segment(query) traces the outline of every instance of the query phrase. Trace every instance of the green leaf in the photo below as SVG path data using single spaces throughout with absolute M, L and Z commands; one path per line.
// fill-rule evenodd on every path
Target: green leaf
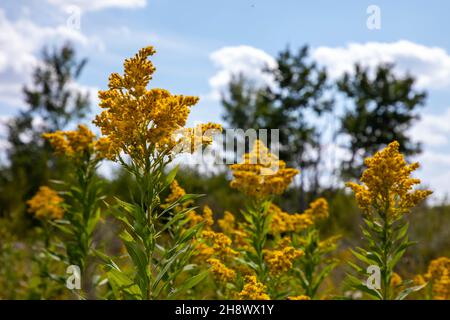
M 179 286 L 173 293 L 173 295 L 176 295 L 185 291 L 195 286 L 205 279 L 209 273 L 208 269 L 188 279 Z
M 396 300 L 401 300 L 405 299 L 408 295 L 414 292 L 416 292 L 420 290 L 425 287 L 428 283 L 427 283 L 417 286 L 410 287 L 403 290 L 399 293 L 395 299 Z
M 167 175 L 165 180 L 164 187 L 166 187 L 170 185 L 174 180 L 177 174 L 179 167 L 178 165 L 171 170 L 170 171 Z

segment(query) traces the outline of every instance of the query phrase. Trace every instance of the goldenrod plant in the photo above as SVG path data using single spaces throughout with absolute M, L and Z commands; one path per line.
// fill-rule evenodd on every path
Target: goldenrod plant
M 446 257 L 440 257 L 430 261 L 426 274 L 419 274 L 415 276 L 413 280 L 415 285 L 420 286 L 425 286 L 424 290 L 421 290 L 418 294 L 418 298 L 422 299 L 433 300 L 450 300 L 450 259 Z
M 264 255 L 263 251 L 266 244 L 270 221 L 269 209 L 274 195 L 282 194 L 298 173 L 297 169 L 287 168 L 285 163 L 274 156 L 260 140 L 256 140 L 250 153 L 245 154 L 242 163 L 231 165 L 233 176 L 230 186 L 239 190 L 245 194 L 248 198 L 245 210 L 241 210 L 246 223 L 243 226 L 243 231 L 249 236 L 248 243 L 252 250 L 245 253 L 250 267 L 256 272 L 260 281 L 264 281 L 268 272 L 264 259 Z
M 112 289 L 112 297 L 128 299 L 174 299 L 197 284 L 207 275 L 207 271 L 195 273 L 195 265 L 188 264 L 194 249 L 192 240 L 202 228 L 202 223 L 192 226 L 188 226 L 187 214 L 194 208 L 185 204 L 197 196 L 187 194 L 172 202 L 163 204 L 161 198 L 162 194 L 173 182 L 177 171 L 176 167 L 167 172 L 169 164 L 179 152 L 192 152 L 212 142 L 212 135 L 221 129 L 219 125 L 211 123 L 200 125 L 194 129 L 184 128 L 191 108 L 199 99 L 193 96 L 173 95 L 168 90 L 147 87 L 156 68 L 148 58 L 155 53 L 153 47 L 147 47 L 140 50 L 134 57 L 125 60 L 123 76 L 113 72 L 109 79 L 108 90 L 99 92 L 100 106 L 103 110 L 101 114 L 97 115 L 94 123 L 101 129 L 102 137 L 107 142 L 108 158 L 121 164 L 134 178 L 139 192 L 132 202 L 127 202 L 117 199 L 118 207 L 111 210 L 115 217 L 122 223 L 123 229 L 120 236 L 133 265 L 133 272 L 127 272 L 106 255 L 102 256 L 106 262 L 107 278 Z
M 338 236 L 333 236 L 325 240 L 321 240 L 318 225 L 320 222 L 328 218 L 329 213 L 328 202 L 323 198 L 319 198 L 310 204 L 309 208 L 300 214 L 291 214 L 284 212 L 276 205 L 270 206 L 273 212 L 270 228 L 270 232 L 276 238 L 283 236 L 283 241 L 289 241 L 295 247 L 300 249 L 303 253 L 293 264 L 293 271 L 295 275 L 295 279 L 300 283 L 301 295 L 312 299 L 316 298 L 318 290 L 323 281 L 336 266 L 338 261 L 336 259 L 329 257 L 330 253 L 335 250 L 337 246 Z
M 415 244 L 408 237 L 408 223 L 404 218 L 414 207 L 429 196 L 432 192 L 428 190 L 417 190 L 413 187 L 421 182 L 417 179 L 411 177 L 411 173 L 419 167 L 418 163 L 408 164 L 399 150 L 399 143 L 394 141 L 373 156 L 365 160 L 366 168 L 361 177 L 361 184 L 351 182 L 347 184 L 354 192 L 358 206 L 364 213 L 364 225 L 361 230 L 367 244 L 365 248 L 357 247 L 352 253 L 362 264 L 349 263 L 360 277 L 349 274 L 349 282 L 355 288 L 367 294 L 372 299 L 404 299 L 411 293 L 420 289 L 425 285 L 416 285 L 411 281 L 393 281 L 395 268 L 408 247 Z M 375 277 L 373 283 L 368 284 L 368 267 Z M 380 278 L 377 282 L 377 270 L 379 270 Z M 402 290 L 396 290 L 401 286 Z
M 38 191 L 31 199 L 27 201 L 29 213 L 34 215 L 40 222 L 42 234 L 43 246 L 39 244 L 34 244 L 34 249 L 38 254 L 32 259 L 37 268 L 38 276 L 35 283 L 31 286 L 32 291 L 30 297 L 33 299 L 50 299 L 54 297 L 60 286 L 54 283 L 54 279 L 59 276 L 53 272 L 52 263 L 56 245 L 54 239 L 54 225 L 52 221 L 62 219 L 64 215 L 64 199 L 54 190 L 47 186 L 41 186 Z
M 53 133 L 48 133 L 43 135 L 54 149 L 56 154 L 64 158 L 72 170 L 68 181 L 53 181 L 62 185 L 65 200 L 64 204 L 65 212 L 64 219 L 55 220 L 53 224 L 61 233 L 61 247 L 65 247 L 65 254 L 61 255 L 55 252 L 54 256 L 60 258 L 67 266 L 72 266 L 80 271 L 79 278 L 83 284 L 83 288 L 77 288 L 73 292 L 83 298 L 95 285 L 93 277 L 87 274 L 88 259 L 92 257 L 94 232 L 101 216 L 100 204 L 103 199 L 102 184 L 96 173 L 98 165 L 104 158 L 106 154 L 104 139 L 96 139 L 95 134 L 84 125 L 79 125 L 76 130 L 68 131 L 57 131 Z M 63 276 L 60 281 L 66 282 Z

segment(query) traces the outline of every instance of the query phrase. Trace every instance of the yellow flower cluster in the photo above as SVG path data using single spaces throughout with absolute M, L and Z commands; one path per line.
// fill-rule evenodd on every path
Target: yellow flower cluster
M 170 192 L 168 196 L 167 196 L 165 200 L 165 204 L 162 205 L 163 208 L 165 208 L 178 200 L 186 194 L 185 190 L 180 186 L 177 180 L 173 180 L 170 186 Z
M 401 277 L 398 273 L 394 272 L 391 277 L 390 283 L 391 287 L 395 288 L 401 285 L 403 281 Z
M 238 298 L 242 300 L 270 300 L 269 296 L 266 292 L 266 287 L 261 283 L 257 280 L 256 276 L 246 276 L 245 279 L 245 283 L 243 288 L 241 292 L 238 293 Z
M 285 162 L 279 159 L 274 155 L 270 153 L 268 149 L 260 140 L 256 140 L 250 153 L 244 155 L 242 163 L 230 165 L 233 176 L 230 186 L 239 190 L 251 197 L 258 198 L 265 198 L 271 195 L 278 195 L 284 192 L 293 179 L 300 171 L 292 168 L 286 168 Z
M 224 233 L 228 235 L 232 234 L 235 229 L 235 219 L 234 215 L 230 212 L 229 211 L 225 211 L 224 213 L 224 217 L 223 218 L 218 220 L 218 224 L 221 229 Z
M 299 214 L 290 214 L 281 210 L 279 207 L 272 203 L 269 209 L 269 214 L 271 214 L 270 233 L 277 235 L 288 232 L 299 232 L 313 225 L 313 221 L 309 215 Z
M 64 216 L 64 211 L 62 207 L 63 199 L 58 195 L 56 191 L 46 186 L 41 186 L 39 190 L 34 197 L 27 201 L 29 207 L 27 211 L 35 215 L 36 218 L 43 219 L 60 219 Z
M 432 260 L 425 275 L 424 278 L 431 283 L 432 298 L 436 300 L 450 300 L 450 259 L 446 257 L 442 257 Z
M 375 210 L 382 210 L 381 214 L 386 214 L 390 217 L 397 217 L 410 211 L 410 209 L 419 203 L 432 193 L 430 190 L 413 190 L 413 186 L 419 184 L 421 180 L 410 177 L 411 173 L 419 167 L 418 163 L 407 164 L 403 156 L 399 151 L 399 143 L 394 141 L 384 149 L 378 152 L 373 157 L 365 159 L 365 164 L 367 168 L 363 173 L 361 179 L 362 185 L 354 183 L 346 183 L 355 193 L 358 206 L 368 214 L 371 214 Z M 386 204 L 390 204 L 385 213 Z
M 122 151 L 129 155 L 135 161 L 142 164 L 158 152 L 170 153 L 179 140 L 176 135 L 185 126 L 191 107 L 197 103 L 199 99 L 193 96 L 173 95 L 167 90 L 156 88 L 147 90 L 147 87 L 156 69 L 148 58 L 155 53 L 154 48 L 150 46 L 140 50 L 134 57 L 125 60 L 123 76 L 116 73 L 111 74 L 108 85 L 109 89 L 99 92 L 100 106 L 104 110 L 93 122 L 101 128 L 102 134 L 110 139 L 111 149 L 116 155 Z M 215 127 L 215 125 L 208 124 L 203 129 Z M 207 137 L 204 141 L 208 143 L 210 137 Z
M 222 283 L 225 284 L 229 282 L 233 282 L 235 280 L 236 276 L 236 272 L 233 270 L 227 267 L 219 260 L 214 258 L 211 258 L 206 261 L 211 265 L 211 271 L 216 279 L 217 280 Z
M 212 210 L 207 206 L 204 206 L 203 211 L 203 215 L 198 214 L 194 211 L 190 211 L 187 215 L 189 222 L 190 226 L 193 226 L 198 224 L 202 222 L 204 222 L 204 229 L 207 230 L 211 229 L 211 227 L 214 223 Z
M 301 214 L 290 214 L 282 211 L 279 207 L 272 203 L 269 209 L 269 213 L 273 216 L 271 218 L 270 231 L 271 233 L 277 235 L 288 232 L 299 232 L 311 226 L 316 222 L 320 220 L 328 218 L 328 202 L 323 198 L 319 198 L 311 203 L 308 209 Z
M 95 140 L 95 134 L 90 131 L 85 125 L 78 125 L 77 130 L 69 131 L 57 131 L 53 133 L 47 133 L 43 134 L 43 138 L 48 140 L 51 145 L 55 150 L 55 153 L 77 160 L 81 159 L 85 157 L 89 157 L 95 153 L 97 158 L 107 158 L 109 152 L 108 145 L 105 145 L 105 139 Z
M 272 275 L 279 275 L 284 273 L 288 271 L 292 268 L 293 261 L 298 258 L 305 254 L 304 252 L 293 247 L 289 246 L 284 248 L 280 250 L 264 250 L 264 257 L 267 264 Z
M 327 200 L 324 198 L 319 198 L 317 199 L 311 203 L 309 207 L 303 214 L 311 217 L 311 218 L 314 222 L 322 220 L 327 219 L 329 215 L 329 209 Z
M 304 295 L 301 295 L 297 296 L 292 296 L 288 297 L 288 300 L 310 300 L 312 299 L 308 296 Z
M 222 132 L 222 126 L 218 124 L 214 123 L 207 123 L 205 124 L 200 124 L 193 128 L 184 128 L 180 130 L 181 136 L 174 151 L 180 153 L 182 152 L 193 153 L 204 145 L 208 145 L 212 144 L 213 140 L 213 136 Z
M 227 236 L 225 234 L 207 230 L 206 230 L 201 233 L 201 238 L 212 243 L 211 247 L 214 251 L 215 254 L 223 258 L 237 255 L 237 252 L 231 248 L 232 240 Z

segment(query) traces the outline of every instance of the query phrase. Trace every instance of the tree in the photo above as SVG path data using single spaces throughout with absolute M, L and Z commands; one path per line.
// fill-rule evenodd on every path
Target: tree
M 414 120 L 418 120 L 419 116 L 415 111 L 418 107 L 424 105 L 426 97 L 425 92 L 414 89 L 415 79 L 411 76 L 396 76 L 393 71 L 394 65 L 390 64 L 379 65 L 374 71 L 372 78 L 370 74 L 370 70 L 355 64 L 355 69 L 353 74 L 346 73 L 337 83 L 338 89 L 352 102 L 353 107 L 346 110 L 341 122 L 341 133 L 348 135 L 349 139 L 348 149 L 351 155 L 349 159 L 343 162 L 341 174 L 345 178 L 356 178 L 361 175 L 363 164 L 363 159 L 395 140 L 400 143 L 400 152 L 408 156 L 421 152 L 421 144 L 412 142 L 407 133 Z
M 228 87 L 228 92 L 221 97 L 225 110 L 224 120 L 233 126 L 244 129 L 255 128 L 280 129 L 280 157 L 291 165 L 302 170 L 300 186 L 302 191 L 306 190 L 306 171 L 312 171 L 312 177 L 307 186 L 314 196 L 319 188 L 319 170 L 321 141 L 320 132 L 312 122 L 313 118 L 331 110 L 334 101 L 325 94 L 329 88 L 326 71 L 318 67 L 315 62 L 309 60 L 308 49 L 305 45 L 295 54 L 288 48 L 278 54 L 276 67 L 272 69 L 266 68 L 266 72 L 272 75 L 274 80 L 274 85 L 257 88 L 241 75 L 233 78 Z M 307 204 L 301 191 L 300 207 L 305 208 Z
M 45 47 L 42 53 L 42 63 L 33 71 L 32 86 L 25 86 L 23 91 L 28 108 L 22 111 L 7 124 L 8 134 L 7 164 L 0 172 L 0 206 L 4 212 L 0 212 L 0 215 L 12 211 L 15 205 L 29 198 L 36 192 L 40 185 L 45 184 L 51 176 L 58 174 L 57 161 L 51 155 L 51 150 L 41 137 L 43 132 L 52 132 L 63 129 L 72 121 L 84 117 L 89 110 L 90 103 L 88 94 L 75 87 L 75 81 L 80 75 L 86 63 L 86 59 L 77 60 L 75 50 L 68 42 L 60 48 L 54 48 L 50 51 Z

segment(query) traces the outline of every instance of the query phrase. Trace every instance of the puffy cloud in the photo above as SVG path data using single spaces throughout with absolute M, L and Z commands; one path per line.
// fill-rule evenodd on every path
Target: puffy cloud
M 76 6 L 83 11 L 95 11 L 113 7 L 118 8 L 141 8 L 146 6 L 147 2 L 146 0 L 47 0 L 49 3 L 57 6 L 64 10 L 70 7 Z
M 274 58 L 264 51 L 250 46 L 243 45 L 237 46 L 224 47 L 211 53 L 210 58 L 213 63 L 219 70 L 208 80 L 213 91 L 206 97 L 215 100 L 219 100 L 221 92 L 223 91 L 233 76 L 242 73 L 256 84 L 270 84 L 272 81 L 270 75 L 269 75 L 261 71 L 264 66 L 273 67 L 277 64 Z
M 450 56 L 444 49 L 437 47 L 430 47 L 414 43 L 409 41 L 403 40 L 391 43 L 369 42 L 363 44 L 357 43 L 351 43 L 344 47 L 330 47 L 322 46 L 315 48 L 312 52 L 312 57 L 321 64 L 327 67 L 331 77 L 335 78 L 340 76 L 345 72 L 352 72 L 354 63 L 358 62 L 364 66 L 373 67 L 381 63 L 395 63 L 397 73 L 404 74 L 408 72 L 417 77 L 417 86 L 423 88 L 429 88 L 437 89 L 445 87 L 450 84 Z
M 411 130 L 411 134 L 415 140 L 419 141 L 427 145 L 435 147 L 436 146 L 445 146 L 450 144 L 449 137 L 450 139 L 450 107 L 444 113 L 440 114 L 430 114 L 426 113 L 422 115 L 421 119 Z
M 6 107 L 13 108 L 20 107 L 23 103 L 23 98 L 21 92 L 23 84 L 29 82 L 32 70 L 39 64 L 38 54 L 43 46 L 68 40 L 83 46 L 89 46 L 96 43 L 82 34 L 77 30 L 69 28 L 64 25 L 52 27 L 38 25 L 29 20 L 24 18 L 20 18 L 14 21 L 10 21 L 7 17 L 4 11 L 0 8 L 0 46 L 2 49 L 0 52 L 0 102 L 2 105 L 2 111 L 9 111 Z

